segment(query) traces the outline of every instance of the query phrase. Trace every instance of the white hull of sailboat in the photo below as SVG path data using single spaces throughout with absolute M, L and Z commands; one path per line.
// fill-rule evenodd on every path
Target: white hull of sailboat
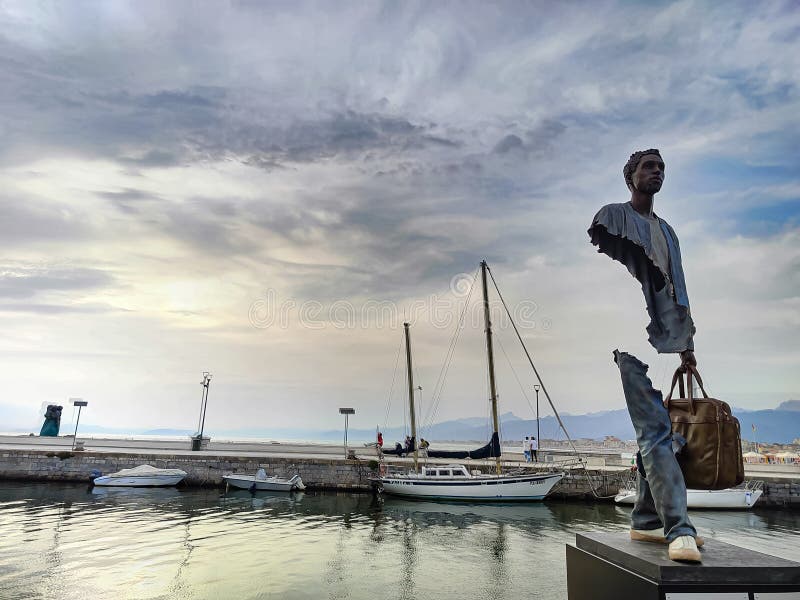
M 691 509 L 750 509 L 762 495 L 763 491 L 759 489 L 755 490 L 740 488 L 731 488 L 722 490 L 687 490 L 687 506 Z M 616 503 L 621 504 L 634 505 L 636 496 L 636 490 L 625 489 L 620 491 L 615 498 Z
M 535 501 L 544 499 L 552 489 L 563 477 L 562 473 L 541 475 L 525 475 L 477 476 L 468 478 L 447 480 L 410 475 L 381 477 L 379 481 L 384 491 L 388 494 L 405 497 L 431 499 L 473 501 Z

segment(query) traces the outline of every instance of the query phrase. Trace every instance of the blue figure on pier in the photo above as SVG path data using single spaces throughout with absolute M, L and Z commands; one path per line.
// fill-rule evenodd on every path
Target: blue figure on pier
M 45 419 L 40 432 L 40 436 L 56 437 L 59 433 L 61 416 L 63 407 L 59 405 L 48 405 L 45 415 Z

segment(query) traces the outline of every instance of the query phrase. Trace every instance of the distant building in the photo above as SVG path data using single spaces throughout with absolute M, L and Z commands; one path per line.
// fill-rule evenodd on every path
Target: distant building
M 603 447 L 608 448 L 621 448 L 625 445 L 623 441 L 617 437 L 612 435 L 606 435 L 603 442 Z

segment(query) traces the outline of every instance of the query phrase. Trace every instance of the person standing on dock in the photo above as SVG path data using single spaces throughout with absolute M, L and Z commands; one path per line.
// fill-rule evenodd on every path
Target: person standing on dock
M 530 441 L 529 436 L 525 436 L 522 446 L 523 446 L 523 453 L 525 462 L 531 462 L 530 445 Z
M 647 329 L 650 344 L 660 353 L 680 353 L 682 366 L 696 366 L 693 339 L 695 328 L 690 312 L 678 240 L 673 228 L 653 212 L 654 196 L 661 189 L 665 174 L 665 164 L 657 148 L 633 153 L 623 169 L 624 179 L 631 193 L 630 202 L 606 205 L 597 213 L 588 231 L 592 243 L 601 252 L 622 263 L 641 285 L 650 319 Z M 631 354 L 614 350 L 614 359 L 620 371 L 624 394 L 637 439 L 638 492 L 632 515 L 631 539 L 669 544 L 669 555 L 672 560 L 701 562 L 696 531 L 688 518 L 686 484 L 674 453 L 686 443 L 681 436 L 672 434 L 668 410 L 663 406 L 661 392 L 654 389 L 647 375 L 648 366 Z
M 533 462 L 538 462 L 538 455 L 539 443 L 536 437 L 532 436 L 530 439 L 530 454 L 532 458 Z

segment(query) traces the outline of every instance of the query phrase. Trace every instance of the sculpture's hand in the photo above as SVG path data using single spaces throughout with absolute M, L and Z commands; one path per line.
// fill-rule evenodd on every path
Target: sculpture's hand
M 697 365 L 697 361 L 695 356 L 692 350 L 686 350 L 680 353 L 681 360 L 681 364 L 680 371 L 685 373 L 687 365 L 694 367 L 698 366 Z

